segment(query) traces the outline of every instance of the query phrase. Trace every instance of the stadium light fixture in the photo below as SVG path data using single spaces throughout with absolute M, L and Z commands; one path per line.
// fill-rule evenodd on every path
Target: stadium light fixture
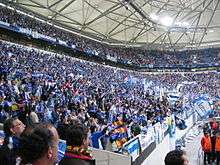
M 150 18 L 155 21 L 156 21 L 160 18 L 154 13 L 152 13 L 151 15 L 150 13 Z
M 162 25 L 167 26 L 171 26 L 173 23 L 173 18 L 169 17 L 170 16 L 167 16 L 160 18 L 160 21 Z
M 189 23 L 187 22 L 175 22 L 174 24 L 179 27 L 182 27 L 189 28 Z
M 188 22 L 182 22 L 182 26 L 185 27 L 189 27 L 190 26 Z

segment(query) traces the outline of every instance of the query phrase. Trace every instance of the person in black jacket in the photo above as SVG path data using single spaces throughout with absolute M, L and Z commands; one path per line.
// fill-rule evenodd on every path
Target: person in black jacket
M 83 125 L 79 123 L 74 123 L 67 128 L 66 135 L 66 141 L 67 147 L 64 156 L 60 162 L 59 165 L 95 165 L 95 161 L 92 157 L 90 152 L 88 149 L 89 143 L 90 143 L 88 135 L 89 130 Z
M 15 165 L 16 163 L 16 158 L 19 156 L 17 156 L 20 145 L 20 136 L 23 131 L 24 131 L 25 127 L 25 126 L 17 117 L 13 117 L 6 120 L 3 127 L 5 136 L 3 145 L 1 146 L 0 151 L 0 164 L 3 165 Z
M 211 140 L 212 147 L 211 156 L 210 154 L 212 162 L 214 162 L 216 158 L 215 148 L 216 142 L 216 133 L 214 130 L 211 137 Z

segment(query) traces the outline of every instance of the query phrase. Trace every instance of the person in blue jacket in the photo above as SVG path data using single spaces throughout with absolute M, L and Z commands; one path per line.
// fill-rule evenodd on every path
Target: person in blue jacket
M 101 131 L 97 131 L 97 127 L 95 126 L 91 126 L 90 129 L 91 135 L 91 139 L 92 147 L 99 149 L 100 149 L 99 140 L 100 140 L 102 136 L 104 136 L 107 130 L 107 127 L 106 127 L 102 130 Z

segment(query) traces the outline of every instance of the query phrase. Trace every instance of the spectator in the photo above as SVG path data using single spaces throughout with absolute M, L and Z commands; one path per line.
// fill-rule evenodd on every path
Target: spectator
M 215 131 L 219 129 L 219 126 L 215 118 L 214 117 L 210 123 L 211 129 Z
M 27 121 L 28 125 L 32 126 L 38 123 L 39 123 L 39 119 L 37 114 L 33 109 L 31 110 L 30 110 L 29 114 L 28 112 Z
M 88 129 L 92 125 L 96 126 L 98 131 L 105 125 L 110 125 L 113 129 L 117 128 L 113 124 L 118 115 L 120 116 L 125 131 L 124 136 L 116 136 L 123 143 L 127 141 L 131 134 L 148 133 L 149 128 L 158 123 L 169 122 L 170 134 L 175 133 L 175 122 L 180 129 L 186 128 L 185 117 L 192 113 L 194 107 L 193 102 L 197 97 L 206 93 L 212 99 L 219 96 L 218 90 L 214 90 L 219 88 L 219 74 L 214 72 L 204 73 L 192 73 L 186 74 L 174 73 L 167 73 L 159 75 L 145 74 L 102 65 L 81 60 L 67 56 L 44 51 L 37 49 L 4 41 L 0 41 L 0 65 L 2 70 L 6 71 L 6 76 L 0 78 L 0 108 L 3 119 L 7 116 L 16 115 L 21 120 L 28 123 L 39 122 L 45 121 L 54 124 L 60 134 L 61 139 L 65 139 L 65 131 L 70 124 L 74 121 L 78 121 L 85 124 Z M 161 88 L 165 91 L 176 91 L 181 94 L 176 101 L 172 101 L 166 94 L 162 95 Z M 108 142 L 109 137 L 102 137 L 104 143 Z M 177 91 L 176 86 L 181 86 L 181 92 Z M 187 85 L 187 83 L 194 81 L 195 83 Z M 130 129 L 126 129 L 129 124 Z M 26 121 L 28 114 L 29 120 Z M 170 116 L 170 120 L 166 119 Z M 37 119 L 32 121 L 31 119 Z
M 186 155 L 186 152 L 185 152 L 181 150 L 172 150 L 174 151 L 170 151 L 166 156 L 164 161 L 165 163 L 165 165 L 189 165 L 189 162 Z
M 209 133 L 207 132 L 205 132 L 203 138 L 202 136 L 201 143 L 202 149 L 204 153 L 204 165 L 206 165 L 206 161 L 208 161 L 208 164 L 210 164 L 211 154 L 212 147 L 211 143 L 211 139 Z
M 30 131 L 22 136 L 21 139 L 21 145 L 20 154 L 22 161 L 23 165 L 29 163 L 33 165 L 54 165 L 58 160 L 58 149 L 59 137 L 55 127 L 49 124 L 39 124 Z
M 89 141 L 89 134 L 88 136 L 89 131 L 84 125 L 77 123 L 74 124 L 69 126 L 69 127 L 66 132 L 66 137 L 67 137 L 66 141 L 67 147 L 65 152 L 64 157 L 60 162 L 59 164 L 62 165 L 77 165 L 81 164 L 86 165 L 93 165 L 95 164 L 95 160 L 93 159 L 89 150 L 88 151 Z
M 220 132 L 217 132 L 216 136 L 215 149 L 217 161 L 217 165 L 219 165 L 220 161 Z
M 104 136 L 107 130 L 107 128 L 106 126 L 103 130 L 99 131 L 98 131 L 96 126 L 92 125 L 90 128 L 91 136 L 91 141 L 92 147 L 99 149 L 104 147 L 102 146 L 100 146 L 101 141 L 100 141 L 102 136 Z
M 211 141 L 212 146 L 211 157 L 211 161 L 214 163 L 216 159 L 216 131 L 214 131 L 212 132 Z M 218 149 L 220 152 L 220 145 Z
M 175 119 L 176 125 L 180 130 L 184 130 L 186 127 L 187 129 L 187 127 L 184 120 L 175 116 Z
M 207 132 L 211 134 L 211 128 L 210 123 L 205 123 L 205 125 L 203 127 L 203 133 L 206 133 Z
M 14 117 L 15 118 L 10 118 L 5 121 L 4 124 L 4 128 L 3 126 L 5 136 L 3 146 L 1 146 L 0 151 L 0 161 L 2 165 L 15 165 L 16 163 L 16 158 L 19 156 L 17 156 L 20 145 L 20 136 L 24 130 L 25 128 L 25 126 L 18 118 Z

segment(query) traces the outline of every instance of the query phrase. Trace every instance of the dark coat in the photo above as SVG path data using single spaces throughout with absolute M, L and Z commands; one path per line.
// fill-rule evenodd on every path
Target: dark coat
M 95 160 L 86 160 L 75 158 L 63 158 L 59 163 L 59 165 L 95 165 Z
M 8 145 L 9 145 L 10 141 L 9 143 L 9 138 L 11 137 L 7 136 L 4 139 L 4 143 L 0 148 L 0 165 L 14 165 L 16 164 L 16 160 L 17 156 L 19 150 L 20 142 L 19 138 L 18 138 L 14 136 L 12 138 L 12 143 L 10 144 L 12 148 L 10 149 Z
M 2 147 L 1 145 L 0 152 L 0 164 L 3 165 L 15 165 L 16 163 L 16 152 L 14 150 L 10 150 L 7 146 L 8 145 L 3 145 Z

